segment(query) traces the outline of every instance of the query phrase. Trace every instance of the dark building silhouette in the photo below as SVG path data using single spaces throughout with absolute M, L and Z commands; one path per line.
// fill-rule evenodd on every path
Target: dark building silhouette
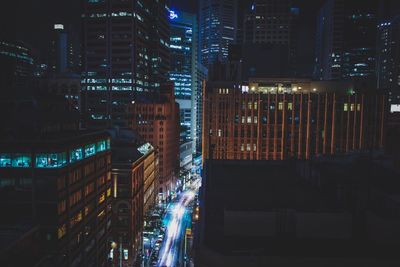
M 399 245 L 400 232 L 397 227 L 400 220 L 400 212 L 397 198 L 399 194 L 397 177 L 398 173 L 379 161 L 369 160 L 363 157 L 352 157 L 324 158 L 311 161 L 286 161 L 206 160 L 204 167 L 204 173 L 200 197 L 200 220 L 197 231 L 194 262 L 196 266 L 297 266 L 352 266 L 356 265 L 371 266 L 381 265 L 388 266 L 397 266 L 400 261 L 396 249 Z
M 1 112 L 8 113 L 0 132 L 1 139 L 0 148 L 0 174 L 1 208 L 8 215 L 1 218 L 0 225 L 2 229 L 32 226 L 31 230 L 36 229 L 32 239 L 28 239 L 32 247 L 33 259 L 40 255 L 42 266 L 103 266 L 107 264 L 107 256 L 110 249 L 109 244 L 111 240 L 111 205 L 112 201 L 111 190 L 111 156 L 109 135 L 101 132 L 79 132 L 79 114 L 69 113 L 69 109 L 63 98 L 45 95 L 30 97 L 26 95 L 24 98 L 1 98 Z M 15 258 L 6 258 L 1 266 L 13 266 L 20 261 Z M 24 238 L 15 240 L 24 245 Z M 20 256 L 26 253 L 20 250 Z M 12 239 L 8 245 L 14 244 Z M 12 233 L 14 230 L 4 230 Z M 24 263 L 30 265 L 36 262 Z
M 377 11 L 378 7 L 376 1 L 355 1 L 333 0 L 326 0 L 319 13 L 317 24 L 316 47 L 316 54 L 314 75 L 314 79 L 325 80 L 358 79 L 368 79 L 373 82 L 375 77 L 376 38 Z

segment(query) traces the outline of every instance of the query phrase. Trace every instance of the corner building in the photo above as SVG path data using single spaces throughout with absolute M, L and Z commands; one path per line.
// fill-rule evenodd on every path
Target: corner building
M 161 86 L 161 90 L 160 94 L 155 95 L 150 99 L 143 99 L 136 101 L 128 107 L 128 112 L 131 117 L 130 125 L 133 130 L 137 132 L 142 139 L 151 144 L 157 149 L 158 159 L 159 181 L 158 194 L 159 200 L 164 200 L 172 195 L 176 188 L 176 183 L 179 172 L 179 123 L 180 119 L 179 112 L 179 105 L 175 102 L 174 89 L 172 82 Z
M 386 96 L 373 93 L 354 92 L 352 83 L 346 82 L 315 82 L 308 80 L 282 79 L 257 79 L 241 84 L 221 82 L 209 82 L 205 88 L 204 111 L 203 149 L 205 159 L 237 159 L 260 160 L 307 159 L 320 155 L 329 155 L 374 149 L 382 149 L 384 140 L 384 122 L 386 114 Z
M 80 133 L 80 134 L 52 137 L 40 140 L 24 141 L 14 141 L 0 143 L 0 189 L 2 193 L 0 200 L 2 210 L 9 215 L 1 219 L 2 225 L 12 225 L 32 222 L 39 227 L 39 235 L 36 240 L 37 247 L 41 249 L 46 256 L 46 262 L 51 266 L 107 266 L 107 256 L 110 249 L 109 245 L 111 240 L 111 206 L 112 202 L 111 161 L 110 140 L 108 135 L 104 133 Z

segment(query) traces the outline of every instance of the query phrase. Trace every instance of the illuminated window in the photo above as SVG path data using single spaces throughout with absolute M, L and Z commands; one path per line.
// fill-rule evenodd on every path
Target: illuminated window
M 258 102 L 254 102 L 254 110 L 257 110 L 258 108 Z
M 251 144 L 247 144 L 247 151 L 251 151 Z
M 97 152 L 104 151 L 108 148 L 107 147 L 106 140 L 104 140 L 99 142 L 98 141 L 96 150 Z
M 278 104 L 278 108 L 279 110 L 283 110 L 283 102 L 279 102 Z
M 255 144 L 253 144 L 253 150 L 254 152 L 257 151 L 257 145 Z
M 83 216 L 82 215 L 82 211 L 79 211 L 78 213 L 73 216 L 70 220 L 70 227 L 72 227 L 76 225 L 77 224 L 82 221 Z
M 248 109 L 251 110 L 252 108 L 252 102 L 248 102 Z
M 293 110 L 293 104 L 292 103 L 288 103 L 288 110 Z
M 105 200 L 105 193 L 103 192 L 100 196 L 98 202 L 98 204 L 100 204 L 104 202 Z
M 344 103 L 344 108 L 343 109 L 344 111 L 348 111 L 348 103 Z
M 361 105 L 359 104 L 357 104 L 357 111 L 360 111 L 361 109 Z
M 10 154 L 9 154 L 0 154 L 0 167 L 10 167 L 12 166 L 11 161 L 12 163 L 11 156 Z
M 244 144 L 241 144 L 241 151 L 244 151 Z
M 353 111 L 354 111 L 355 105 L 353 104 L 350 105 L 350 110 Z
M 241 121 L 243 125 L 245 122 L 245 117 L 243 115 Z
M 31 156 L 28 154 L 13 154 L 12 157 L 12 167 L 25 168 L 31 167 Z
M 253 122 L 256 123 L 258 123 L 258 117 L 256 116 L 254 116 Z
M 66 154 L 67 153 L 64 152 L 60 153 L 39 154 L 36 155 L 36 167 L 39 168 L 56 168 L 65 166 L 67 162 L 66 158 Z
M 78 161 L 82 159 L 83 159 L 83 149 L 81 148 L 76 148 L 78 149 L 71 150 L 70 153 L 70 162 L 72 163 L 76 161 Z
M 58 239 L 60 239 L 66 235 L 67 229 L 66 224 L 64 224 L 58 228 Z
M 222 130 L 220 129 L 218 129 L 218 137 L 221 137 L 222 135 Z
M 111 195 L 111 188 L 108 188 L 107 191 L 107 197 L 110 197 Z
M 248 116 L 247 119 L 247 123 L 252 123 L 252 119 L 251 116 Z
M 101 219 L 105 216 L 105 210 L 103 210 L 99 212 L 97 216 L 100 220 Z
M 99 187 L 103 185 L 105 182 L 105 178 L 106 177 L 102 176 L 98 178 L 98 182 L 97 186 Z
M 85 158 L 87 158 L 95 154 L 96 153 L 96 149 L 95 144 L 88 144 L 90 145 L 86 145 L 85 148 Z

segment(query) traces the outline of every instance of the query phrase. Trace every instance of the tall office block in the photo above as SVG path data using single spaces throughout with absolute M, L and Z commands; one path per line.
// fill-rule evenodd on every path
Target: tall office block
M 80 68 L 80 46 L 78 41 L 73 32 L 66 25 L 59 23 L 53 25 L 52 34 L 52 38 L 50 46 L 49 61 L 49 71 L 52 73 L 57 73 L 57 74 L 69 72 L 78 72 Z
M 319 12 L 317 25 L 316 50 L 316 60 L 314 74 L 314 78 L 321 80 L 360 79 L 375 77 L 376 30 L 377 14 L 377 6 L 375 1 L 366 2 L 361 1 L 327 0 Z
M 199 1 L 199 16 L 200 42 L 199 49 L 201 52 L 201 63 L 206 66 L 210 65 L 217 61 L 226 62 L 228 55 L 228 46 L 236 41 L 237 17 L 237 7 L 238 5 L 237 0 L 205 0 L 203 1 Z
M 7 94 L 11 93 L 5 88 L 16 87 L 21 88 L 25 86 L 33 75 L 34 64 L 34 60 L 30 49 L 27 45 L 21 42 L 0 41 L 0 67 L 2 71 L 0 73 L 0 88 L 3 88 L 2 93 Z
M 169 74 L 170 80 L 174 82 L 174 87 L 176 100 L 180 107 L 180 122 L 182 130 L 180 136 L 182 142 L 193 140 L 194 141 L 197 137 L 196 126 L 197 116 L 196 118 L 197 102 L 197 69 L 198 65 L 197 60 L 197 49 L 198 41 L 197 20 L 195 15 L 183 12 L 179 12 L 171 10 L 170 16 L 171 34 L 170 40 L 171 58 L 171 69 Z M 195 143 L 193 142 L 193 146 L 191 150 L 195 152 Z
M 377 68 L 377 84 L 379 89 L 389 93 L 389 101 L 399 104 L 400 102 L 400 45 L 400 5 L 399 1 L 387 0 L 381 2 L 380 8 L 379 21 L 377 31 L 377 56 L 376 60 Z
M 211 82 L 207 84 L 204 100 L 204 107 L 203 154 L 205 159 L 239 159 L 262 160 L 307 159 L 320 155 L 330 155 L 346 153 L 353 151 L 366 151 L 383 148 L 385 120 L 387 107 L 385 96 L 375 93 L 354 92 L 353 82 L 315 82 L 308 80 L 284 79 L 254 79 L 246 83 L 218 82 Z
M 83 28 L 84 40 L 82 94 L 82 101 L 83 111 L 89 121 L 88 126 L 95 128 L 113 125 L 126 126 L 128 120 L 126 110 L 128 104 L 132 102 L 139 93 L 152 91 L 159 87 L 161 77 L 167 77 L 168 59 L 168 24 L 165 24 L 168 15 L 165 6 L 165 1 L 150 0 L 146 1 L 93 1 L 89 0 L 83 2 Z
M 202 140 L 203 118 L 203 88 L 208 78 L 208 68 L 204 67 L 200 62 L 197 69 L 197 93 L 196 100 L 197 104 L 196 111 L 196 137 L 195 141 L 196 149 L 196 154 L 201 154 L 202 150 Z

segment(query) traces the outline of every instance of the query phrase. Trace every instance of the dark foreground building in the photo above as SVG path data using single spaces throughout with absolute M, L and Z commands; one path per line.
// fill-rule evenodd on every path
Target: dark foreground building
M 398 226 L 400 222 L 399 190 L 398 173 L 380 162 L 358 157 L 345 157 L 333 159 L 323 159 L 311 161 L 252 161 L 206 160 L 200 200 L 200 224 L 195 251 L 195 266 L 382 266 L 398 266 L 400 262 L 398 251 L 400 232 Z
M 0 266 L 106 266 L 108 253 L 110 249 L 112 191 L 110 138 L 108 134 L 99 132 L 80 132 L 77 127 L 78 120 L 73 116 L 68 115 L 69 105 L 57 98 L 42 98 L 24 99 L 7 101 L 2 99 L 1 103 L 2 111 L 7 110 L 8 115 L 0 132 L 0 206 L 5 215 L 0 217 L 1 240 L 6 242 L 1 244 Z M 28 251 L 18 251 L 18 248 L 29 247 Z

